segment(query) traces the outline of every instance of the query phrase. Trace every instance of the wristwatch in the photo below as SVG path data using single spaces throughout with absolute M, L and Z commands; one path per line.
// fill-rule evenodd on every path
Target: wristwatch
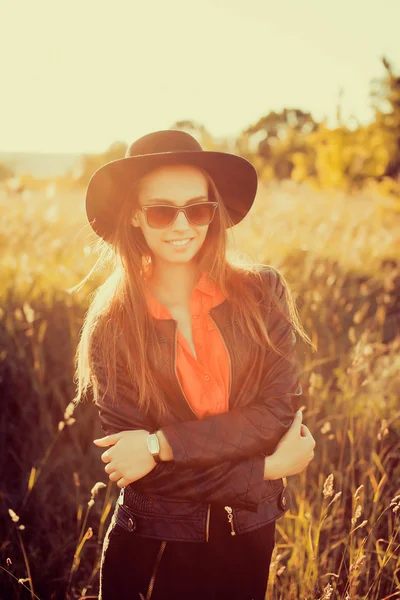
M 156 463 L 158 463 L 162 462 L 162 461 L 159 454 L 160 452 L 160 446 L 158 438 L 156 434 L 156 430 L 150 430 L 147 439 L 147 444 L 149 451 L 152 455 Z

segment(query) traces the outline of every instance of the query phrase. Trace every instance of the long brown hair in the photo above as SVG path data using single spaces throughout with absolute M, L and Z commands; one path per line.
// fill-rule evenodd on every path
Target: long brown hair
M 116 404 L 118 369 L 124 368 L 138 393 L 135 399 L 139 408 L 146 412 L 151 407 L 160 418 L 169 410 L 146 355 L 146 347 L 155 340 L 154 322 L 146 306 L 144 280 L 151 274 L 152 254 L 140 228 L 133 228 L 130 221 L 134 210 L 139 206 L 138 200 L 140 180 L 134 180 L 121 207 L 113 234 L 107 242 L 100 237 L 94 246 L 99 255 L 97 262 L 88 274 L 72 291 L 80 289 L 94 272 L 106 265 L 112 265 L 112 271 L 104 283 L 97 288 L 85 317 L 75 357 L 75 378 L 77 392 L 73 402 L 77 405 L 92 385 L 95 400 L 98 394 L 96 375 L 93 366 L 92 357 L 94 348 L 107 377 L 107 392 Z M 220 203 L 214 218 L 210 224 L 203 245 L 195 257 L 199 273 L 206 272 L 232 304 L 233 320 L 256 344 L 269 344 L 278 354 L 283 355 L 272 343 L 265 325 L 260 299 L 263 292 L 260 265 L 250 261 L 237 252 L 232 252 L 227 256 L 227 229 L 233 224 L 212 178 L 204 170 L 200 169 L 207 179 L 209 199 Z M 282 273 L 274 269 L 283 285 L 293 330 L 315 349 L 301 323 L 295 302 L 295 297 Z M 254 286 L 249 285 L 250 279 L 260 291 L 261 295 L 254 293 Z

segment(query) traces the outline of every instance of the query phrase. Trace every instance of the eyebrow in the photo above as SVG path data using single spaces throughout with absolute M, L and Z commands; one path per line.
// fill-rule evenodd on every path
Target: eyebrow
M 149 201 L 149 203 L 169 204 L 178 206 L 173 201 L 166 199 L 154 198 Z M 208 199 L 208 196 L 206 196 L 202 195 L 188 200 L 185 203 L 185 205 L 192 202 L 198 201 L 204 199 Z

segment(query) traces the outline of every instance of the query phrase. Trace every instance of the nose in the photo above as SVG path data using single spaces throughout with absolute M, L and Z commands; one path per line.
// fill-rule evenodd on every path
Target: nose
M 191 228 L 191 225 L 182 209 L 181 211 L 178 212 L 174 222 L 173 221 L 172 227 L 176 230 L 186 230 L 187 228 Z

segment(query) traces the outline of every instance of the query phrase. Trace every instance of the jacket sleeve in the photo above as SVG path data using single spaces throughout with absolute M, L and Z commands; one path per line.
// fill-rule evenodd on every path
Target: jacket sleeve
M 158 463 L 150 473 L 130 485 L 140 492 L 157 497 L 206 503 L 216 503 L 256 511 L 265 485 L 264 476 L 265 453 L 260 453 L 245 459 L 232 459 L 207 466 L 192 466 L 178 465 L 174 460 Z M 106 389 L 106 380 L 103 368 L 95 353 L 92 354 L 92 370 L 95 374 L 97 390 L 95 397 L 95 403 L 98 409 L 101 427 L 106 435 L 125 430 L 150 429 L 154 425 L 147 416 L 132 402 L 136 387 L 130 382 L 125 381 L 124 373 L 117 371 L 117 383 L 118 406 L 116 407 Z
M 214 415 L 209 415 L 202 419 L 166 425 L 161 428 L 172 450 L 176 464 L 189 467 L 211 465 L 235 459 L 237 460 L 256 455 L 261 452 L 271 454 L 279 441 L 292 424 L 297 406 L 292 397 L 302 395 L 302 388 L 300 383 L 298 361 L 295 349 L 296 338 L 290 319 L 286 320 L 282 313 L 288 318 L 289 312 L 284 288 L 279 274 L 267 267 L 267 282 L 274 295 L 274 301 L 269 305 L 267 326 L 272 342 L 286 354 L 287 358 L 282 357 L 271 349 L 267 350 L 261 386 L 254 401 L 243 407 L 236 407 L 225 413 Z

